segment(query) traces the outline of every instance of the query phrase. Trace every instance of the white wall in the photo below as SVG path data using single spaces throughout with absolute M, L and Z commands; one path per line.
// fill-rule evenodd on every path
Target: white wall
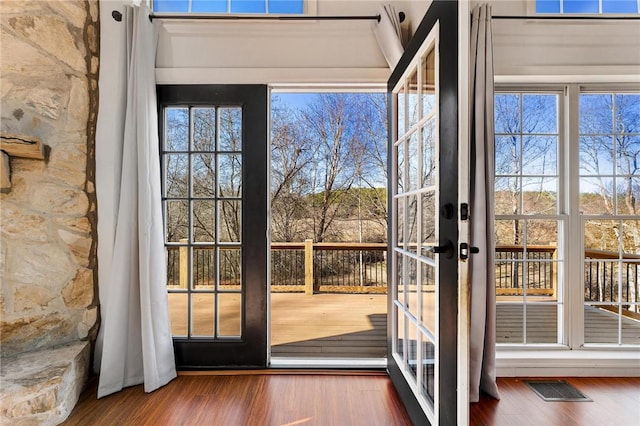
M 612 82 L 640 81 L 640 21 L 573 21 L 493 20 L 494 62 L 497 81 L 532 81 L 587 82 L 593 81 Z M 525 0 L 508 1 L 492 0 L 493 15 L 527 15 L 527 5 Z
M 390 73 L 384 58 L 380 52 L 372 32 L 372 21 L 256 22 L 162 21 L 157 62 L 158 83 L 290 83 L 337 82 L 384 83 Z M 329 0 L 317 0 L 317 15 L 377 15 L 380 2 L 375 0 L 340 1 Z

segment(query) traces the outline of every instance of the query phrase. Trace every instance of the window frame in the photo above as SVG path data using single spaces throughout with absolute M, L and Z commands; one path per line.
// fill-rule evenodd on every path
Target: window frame
M 640 93 L 637 85 L 623 84 L 561 84 L 509 83 L 495 85 L 495 93 L 521 93 L 561 91 L 559 106 L 559 129 L 560 137 L 557 163 L 559 178 L 565 181 L 559 185 L 558 191 L 559 215 L 564 214 L 566 218 L 564 229 L 558 236 L 558 246 L 563 239 L 564 279 L 564 303 L 560 308 L 558 322 L 563 322 L 561 344 L 554 345 L 544 344 L 496 344 L 497 353 L 510 354 L 514 352 L 548 350 L 576 350 L 586 352 L 594 351 L 631 352 L 638 350 L 639 344 L 599 344 L 593 343 L 585 345 L 584 301 L 584 240 L 582 230 L 584 219 L 580 212 L 579 188 L 580 182 L 579 134 L 579 109 L 580 95 L 587 93 Z M 578 250 L 569 250 L 569 247 L 578 247 Z M 559 283 L 562 277 L 558 275 Z
M 521 211 L 517 214 L 495 214 L 494 223 L 501 220 L 539 221 L 544 220 L 557 222 L 557 246 L 558 260 L 554 262 L 557 266 L 557 299 L 555 303 L 557 307 L 557 330 L 555 343 L 528 343 L 525 336 L 526 326 L 523 317 L 523 343 L 496 343 L 496 348 L 503 350 L 521 349 L 538 350 L 542 348 L 560 349 L 568 347 L 567 337 L 569 333 L 567 327 L 569 323 L 563 314 L 566 301 L 568 296 L 567 291 L 569 287 L 567 280 L 567 255 L 569 219 L 566 188 L 568 179 L 566 163 L 567 138 L 564 130 L 566 126 L 566 119 L 564 111 L 564 86 L 554 85 L 495 85 L 495 95 L 502 94 L 549 94 L 557 96 L 557 134 L 556 159 L 556 171 L 555 176 L 557 183 L 556 211 L 552 214 L 528 214 Z M 524 297 L 521 303 L 534 306 L 537 302 L 528 302 Z M 522 102 L 519 102 L 519 118 L 522 119 Z M 523 173 L 519 170 L 518 174 L 522 179 Z M 526 245 L 526 236 L 522 245 Z M 525 135 L 520 128 L 520 134 Z M 520 156 L 520 164 L 522 164 L 522 157 Z
M 621 300 L 622 296 L 621 288 L 622 276 L 619 276 L 618 284 L 619 297 L 617 301 L 602 301 L 588 302 L 584 296 L 584 283 L 581 289 L 582 314 L 587 306 L 603 306 L 616 307 L 619 321 L 618 326 L 618 336 L 617 343 L 587 342 L 584 333 L 581 343 L 584 348 L 638 348 L 639 344 L 623 343 L 621 315 L 622 305 L 627 304 Z M 627 220 L 637 220 L 637 217 L 627 212 L 620 212 L 618 208 L 618 193 L 616 188 L 614 195 L 614 212 L 608 213 L 579 214 L 580 235 L 582 244 L 581 254 L 584 253 L 587 245 L 584 230 L 589 221 L 604 221 L 621 222 Z M 616 95 L 632 94 L 640 95 L 640 90 L 636 87 L 586 85 L 580 87 L 577 93 L 578 110 L 580 100 L 582 95 L 612 95 L 612 115 L 616 117 Z M 604 173 L 582 175 L 580 168 L 580 159 L 577 158 L 578 179 L 587 178 L 610 177 L 615 183 L 618 178 L 627 176 L 627 173 L 621 173 L 614 163 L 610 174 Z M 620 238 L 619 236 L 618 245 L 618 257 L 604 263 L 611 263 L 618 271 L 622 270 L 623 263 L 640 264 L 640 260 L 624 261 Z M 584 276 L 586 265 L 592 263 L 586 256 L 581 255 L 580 276 Z M 615 119 L 613 119 L 611 132 L 601 133 L 612 137 L 612 141 L 616 141 L 616 137 L 622 133 L 615 130 Z M 583 134 L 577 124 L 576 134 L 578 145 Z M 632 137 L 639 137 L 639 132 L 632 132 Z M 640 302 L 627 302 L 638 306 Z M 613 142 L 614 153 L 617 144 Z M 591 133 L 585 133 L 588 137 Z M 578 121 L 580 116 L 578 111 Z M 584 317 L 582 323 L 584 324 Z

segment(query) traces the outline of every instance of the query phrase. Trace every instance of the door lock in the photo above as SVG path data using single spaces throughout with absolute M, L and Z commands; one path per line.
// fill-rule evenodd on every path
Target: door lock
M 459 256 L 461 260 L 467 260 L 469 256 L 469 254 L 476 254 L 480 251 L 478 247 L 471 247 L 466 243 L 460 243 L 460 252 Z

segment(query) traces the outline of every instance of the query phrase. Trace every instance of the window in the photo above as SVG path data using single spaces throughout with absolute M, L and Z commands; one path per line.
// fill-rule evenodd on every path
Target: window
M 495 210 L 496 258 L 495 263 L 498 318 L 497 342 L 521 344 L 534 343 L 559 343 L 558 324 L 558 309 L 562 301 L 562 283 L 560 279 L 563 260 L 559 237 L 562 233 L 566 217 L 560 213 L 562 200 L 558 198 L 561 177 L 558 168 L 558 151 L 560 142 L 559 93 L 530 93 L 516 92 L 495 94 Z
M 535 13 L 542 14 L 635 14 L 639 13 L 639 4 L 638 0 L 536 0 L 535 5 Z
M 513 91 L 495 93 L 495 192 L 497 343 L 522 346 L 529 344 L 561 344 L 576 349 L 583 347 L 640 345 L 640 93 L 580 91 L 577 86 L 568 86 L 566 93 Z M 578 117 L 572 124 L 564 122 L 563 117 Z M 578 111 L 569 110 L 573 104 L 578 106 Z
M 153 11 L 158 12 L 187 13 L 217 13 L 240 14 L 301 14 L 305 12 L 304 7 L 305 0 L 153 0 Z
M 584 244 L 584 292 L 585 344 L 640 344 L 637 316 L 640 311 L 639 277 L 640 273 L 640 94 L 614 93 L 581 93 L 580 98 L 580 206 Z

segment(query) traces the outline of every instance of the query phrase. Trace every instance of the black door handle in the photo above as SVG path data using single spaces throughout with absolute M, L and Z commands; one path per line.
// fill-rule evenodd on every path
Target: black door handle
M 423 248 L 426 250 L 435 253 L 444 255 L 448 258 L 452 258 L 454 254 L 454 248 L 453 244 L 450 240 L 446 240 L 446 241 L 443 245 L 427 246 Z

